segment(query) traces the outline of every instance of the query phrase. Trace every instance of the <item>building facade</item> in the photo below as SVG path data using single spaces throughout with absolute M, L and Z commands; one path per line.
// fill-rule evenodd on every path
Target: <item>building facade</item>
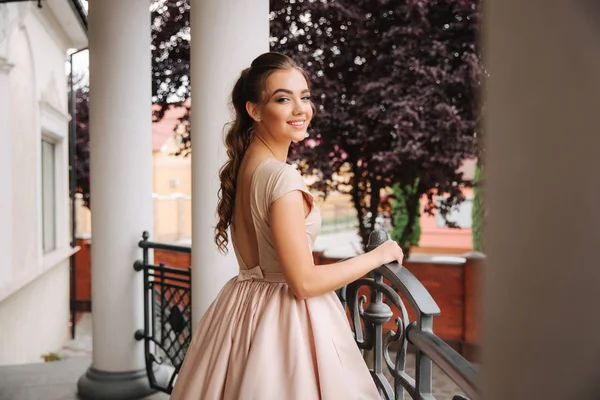
M 68 84 L 65 64 L 68 49 L 87 46 L 86 22 L 80 3 L 69 0 L 46 1 L 41 9 L 35 2 L 11 2 L 0 5 L 0 178 L 0 252 L 3 258 L 0 264 L 0 319 L 3 327 L 0 331 L 0 364 L 26 363 L 40 361 L 42 354 L 57 350 L 69 335 L 69 258 L 73 251 L 70 246 L 68 157 L 69 141 Z

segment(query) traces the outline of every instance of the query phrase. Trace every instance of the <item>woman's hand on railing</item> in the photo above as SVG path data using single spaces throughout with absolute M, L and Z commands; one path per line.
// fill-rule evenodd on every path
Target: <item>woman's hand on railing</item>
M 410 303 L 414 310 L 418 312 L 419 316 L 424 315 L 440 315 L 440 309 L 430 294 L 419 280 L 415 278 L 413 274 L 402 266 L 402 258 L 396 263 L 396 258 L 385 264 L 373 271 L 387 279 L 395 290 L 403 295 Z M 402 251 L 394 241 L 390 240 L 388 234 L 381 230 L 375 230 L 370 234 L 367 250 L 374 252 L 385 246 L 390 246 L 385 251 L 389 251 L 397 246 L 401 253 Z
M 400 265 L 402 265 L 404 255 L 402 250 L 396 241 L 392 240 L 387 240 L 381 244 L 370 252 L 377 254 L 377 256 L 380 260 L 379 264 L 382 265 L 390 263 L 396 261 Z

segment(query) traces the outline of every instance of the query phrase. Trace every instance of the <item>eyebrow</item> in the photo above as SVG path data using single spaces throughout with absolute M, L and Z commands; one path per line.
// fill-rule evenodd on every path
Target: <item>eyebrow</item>
M 293 92 L 290 90 L 281 88 L 276 90 L 275 90 L 271 96 L 272 97 L 276 94 L 280 92 L 282 92 L 288 94 L 293 95 Z M 311 91 L 308 90 L 310 89 L 305 89 L 300 93 L 303 94 Z

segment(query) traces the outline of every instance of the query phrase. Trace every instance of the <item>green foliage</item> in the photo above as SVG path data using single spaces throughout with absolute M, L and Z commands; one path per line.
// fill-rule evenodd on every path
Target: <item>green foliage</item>
M 418 246 L 421 234 L 420 219 L 420 200 L 416 201 L 416 210 L 409 210 L 407 199 L 414 198 L 416 191 L 416 186 L 395 184 L 392 189 L 394 194 L 391 203 L 392 222 L 391 238 L 397 242 L 403 250 L 405 254 L 409 254 L 411 246 Z M 412 219 L 412 229 L 407 229 L 407 226 Z
M 475 174 L 473 184 L 474 197 L 473 197 L 472 220 L 472 238 L 473 248 L 475 251 L 484 252 L 484 196 L 482 184 L 482 172 L 478 162 L 475 169 Z
M 41 356 L 44 361 L 44 362 L 48 362 L 61 361 L 62 358 L 61 357 L 58 353 L 54 352 L 49 352 L 51 353 L 45 354 Z

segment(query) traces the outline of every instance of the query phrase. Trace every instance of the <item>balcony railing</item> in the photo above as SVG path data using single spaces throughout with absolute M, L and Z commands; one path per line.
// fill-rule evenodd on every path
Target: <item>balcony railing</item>
M 357 345 L 362 350 L 382 399 L 389 400 L 403 400 L 405 392 L 413 399 L 436 399 L 433 395 L 433 362 L 437 365 L 441 371 L 454 381 L 467 397 L 457 394 L 452 399 L 479 399 L 479 373 L 475 367 L 433 332 L 433 318 L 441 313 L 439 307 L 420 281 L 409 271 L 397 263 L 389 263 L 375 270 L 368 276 L 351 283 L 336 292 L 349 315 L 350 323 Z M 409 343 L 414 348 L 416 361 L 415 377 L 411 377 L 405 370 Z M 368 249 L 373 249 L 389 238 L 384 231 L 375 231 L 370 235 Z M 417 316 L 414 321 L 410 321 L 405 300 Z M 395 329 L 391 329 L 387 323 L 395 315 Z M 384 373 L 385 369 L 392 378 L 390 383 Z
M 433 400 L 433 364 L 437 365 L 440 371 L 454 381 L 464 394 L 456 394 L 453 399 L 479 399 L 479 373 L 475 367 L 433 332 L 433 318 L 440 314 L 440 309 L 429 293 L 410 271 L 395 262 L 381 266 L 370 274 L 336 291 L 349 316 L 349 321 L 357 344 L 363 353 L 381 397 L 386 400 L 404 400 L 407 393 L 410 399 Z M 135 337 L 145 342 L 146 367 L 151 387 L 167 393 L 171 392 L 191 338 L 191 293 L 190 289 L 191 269 L 170 268 L 162 264 L 156 265 L 150 262 L 150 250 L 154 249 L 187 254 L 191 252 L 190 247 L 148 242 L 148 235 L 145 231 L 139 245 L 143 250 L 143 259 L 136 262 L 134 268 L 144 273 L 144 304 L 145 314 L 144 329 L 137 331 Z M 368 247 L 372 249 L 387 240 L 387 234 L 382 231 L 376 231 L 371 234 Z M 416 368 L 413 377 L 405 370 L 409 346 L 415 351 Z M 411 321 L 405 303 L 412 309 L 415 318 Z
M 191 304 L 191 268 L 172 268 L 161 263 L 157 265 L 151 262 L 151 250 L 160 250 L 177 253 L 190 254 L 191 250 L 189 246 L 179 246 L 160 243 L 150 242 L 148 232 L 143 232 L 143 240 L 139 242 L 143 255 L 142 259 L 135 262 L 134 267 L 135 271 L 143 271 L 144 297 L 144 328 L 135 332 L 135 340 L 144 340 L 145 359 L 146 369 L 151 387 L 170 394 L 183 361 L 192 336 Z

